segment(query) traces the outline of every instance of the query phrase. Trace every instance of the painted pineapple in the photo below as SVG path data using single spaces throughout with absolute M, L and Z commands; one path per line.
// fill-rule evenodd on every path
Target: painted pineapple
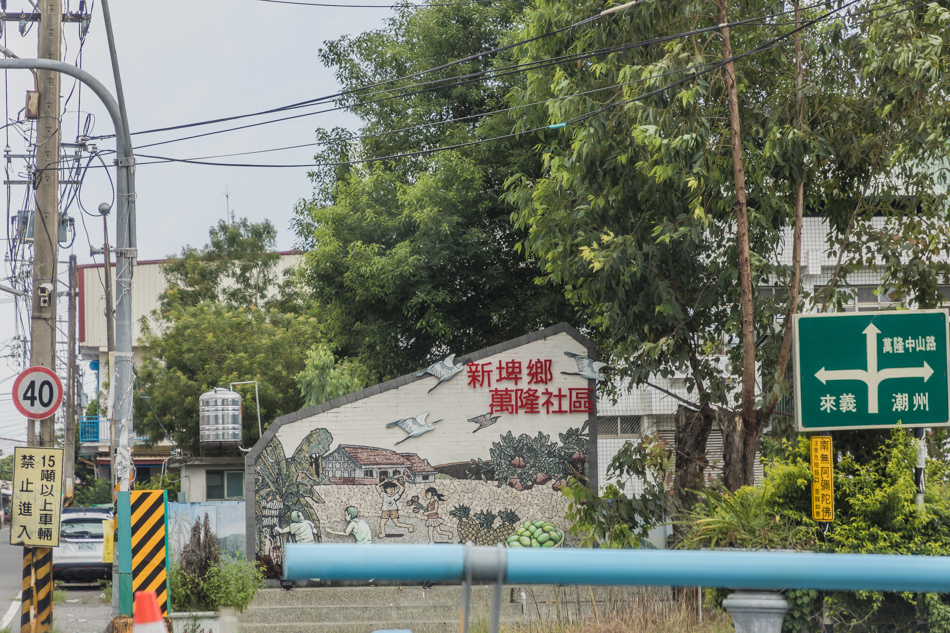
M 496 529 L 495 543 L 503 542 L 515 532 L 518 522 L 521 520 L 513 509 L 505 509 L 498 512 L 498 517 L 502 523 Z
M 494 545 L 500 542 L 496 537 L 496 531 L 493 526 L 496 518 L 496 514 L 489 511 L 482 511 L 474 514 L 474 521 L 477 526 L 475 537 L 472 542 L 476 545 L 489 546 Z
M 458 520 L 458 526 L 457 531 L 459 539 L 461 543 L 466 543 L 470 541 L 475 542 L 476 534 L 478 527 L 470 516 L 470 508 L 463 504 L 458 504 L 450 510 L 449 515 Z

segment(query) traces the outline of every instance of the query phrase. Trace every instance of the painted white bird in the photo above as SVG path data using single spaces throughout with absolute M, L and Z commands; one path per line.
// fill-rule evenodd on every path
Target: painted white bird
M 416 416 L 395 421 L 387 424 L 386 428 L 398 426 L 408 433 L 407 437 L 395 443 L 397 445 L 407 440 L 421 435 L 433 430 L 436 423 L 443 420 L 436 420 L 430 423 L 425 423 L 429 412 L 425 412 Z
M 588 379 L 599 381 L 605 380 L 605 375 L 600 371 L 608 366 L 606 363 L 595 361 L 587 357 L 582 356 L 565 350 L 564 354 L 574 359 L 576 363 L 578 371 L 574 372 L 566 372 L 562 371 L 561 374 L 568 375 L 578 375 Z
M 465 366 L 465 363 L 455 364 L 455 354 L 451 354 L 443 360 L 435 363 L 424 369 L 417 372 L 416 376 L 420 377 L 427 374 L 437 377 L 439 380 L 433 387 L 428 390 L 430 392 L 444 382 L 448 381 L 463 370 Z
M 478 424 L 478 427 L 472 432 L 474 433 L 495 423 L 500 419 L 501 415 L 492 416 L 490 412 L 479 416 L 468 419 L 469 422 Z

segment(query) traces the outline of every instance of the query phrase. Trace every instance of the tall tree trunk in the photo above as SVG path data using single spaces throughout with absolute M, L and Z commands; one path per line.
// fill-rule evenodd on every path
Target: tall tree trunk
M 674 498 L 677 506 L 674 511 L 692 506 L 696 501 L 695 492 L 705 487 L 704 475 L 708 462 L 706 455 L 708 439 L 716 412 L 709 406 L 702 407 L 699 411 L 680 406 L 675 415 L 676 428 L 675 449 Z M 674 522 L 674 537 L 680 541 L 683 527 Z
M 741 335 L 742 357 L 741 396 L 741 419 L 731 415 L 727 425 L 729 433 L 738 433 L 738 452 L 727 450 L 724 457 L 724 478 L 726 486 L 731 490 L 752 483 L 751 474 L 743 456 L 747 453 L 750 440 L 760 436 L 759 423 L 755 407 L 756 373 L 752 283 L 746 191 L 736 79 L 734 64 L 729 60 L 725 65 L 733 168 L 735 185 L 737 242 L 739 253 Z M 723 58 L 728 60 L 733 56 L 730 37 L 725 0 L 717 0 L 718 16 L 723 42 Z M 724 438 L 728 430 L 724 427 Z

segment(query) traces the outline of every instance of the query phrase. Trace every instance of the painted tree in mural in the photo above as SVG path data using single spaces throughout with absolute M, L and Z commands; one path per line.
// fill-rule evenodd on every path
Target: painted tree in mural
M 320 457 L 326 454 L 333 440 L 329 431 L 319 428 L 310 432 L 298 446 L 291 457 L 286 457 L 282 444 L 276 436 L 272 438 L 258 456 L 255 469 L 256 482 L 255 503 L 258 529 L 256 549 L 258 556 L 277 567 L 281 563 L 275 559 L 274 550 L 282 550 L 282 540 L 276 530 L 292 523 L 292 512 L 299 512 L 315 526 L 315 540 L 320 540 L 320 522 L 315 506 L 324 502 L 315 487 L 329 482 L 319 471 Z
M 560 489 L 572 477 L 586 485 L 588 478 L 587 456 L 588 446 L 587 423 L 581 429 L 571 429 L 559 434 L 560 444 L 551 441 L 550 436 L 540 431 L 534 438 L 524 433 L 516 437 L 509 431 L 492 444 L 489 461 L 473 460 L 482 472 L 491 470 L 499 487 L 507 484 L 519 491 L 551 483 L 555 489 Z
M 940 2 L 896 8 L 887 0 L 812 5 L 799 15 L 783 3 L 683 0 L 638 3 L 612 15 L 601 14 L 604 2 L 539 0 L 527 12 L 518 61 L 536 66 L 512 93 L 511 106 L 520 108 L 519 128 L 536 133 L 545 169 L 540 177 L 525 173 L 509 179 L 508 200 L 518 207 L 515 224 L 529 233 L 522 246 L 539 258 L 548 281 L 561 287 L 571 301 L 590 310 L 590 325 L 606 337 L 620 373 L 639 385 L 658 375 L 685 374 L 689 394 L 677 419 L 676 487 L 680 491 L 702 488 L 707 436 L 715 419 L 722 425 L 725 448 L 724 482 L 731 490 L 751 483 L 760 437 L 778 402 L 791 393 L 787 371 L 791 345 L 791 316 L 804 305 L 839 307 L 850 298 L 847 275 L 865 266 L 878 266 L 883 286 L 925 308 L 941 301 L 936 285 L 948 278 L 946 130 L 950 122 L 950 28 L 950 9 Z M 838 258 L 824 297 L 801 296 L 802 220 L 805 210 L 826 220 L 828 241 L 813 248 L 830 251 Z M 568 55 L 571 63 L 541 63 Z M 784 249 L 793 264 L 776 257 Z

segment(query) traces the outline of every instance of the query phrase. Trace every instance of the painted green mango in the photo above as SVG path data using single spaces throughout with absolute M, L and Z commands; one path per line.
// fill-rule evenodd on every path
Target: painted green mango
M 555 546 L 557 544 L 554 542 L 549 540 L 541 545 L 542 548 L 550 548 Z
M 547 542 L 551 539 L 550 535 L 545 533 L 537 537 L 537 539 L 538 543 L 542 544 L 542 545 Z
M 526 536 L 522 536 L 518 539 L 521 545 L 526 547 L 531 546 L 531 539 Z

